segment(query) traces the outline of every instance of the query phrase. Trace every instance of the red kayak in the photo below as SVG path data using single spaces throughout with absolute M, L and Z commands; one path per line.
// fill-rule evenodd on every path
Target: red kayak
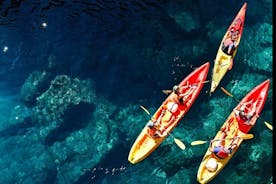
M 138 163 L 140 161 L 144 159 L 158 147 L 161 143 L 177 125 L 190 108 L 199 94 L 203 86 L 206 81 L 205 80 L 207 76 L 209 68 L 209 62 L 207 62 L 189 74 L 186 78 L 181 81 L 178 87 L 186 90 L 181 90 L 179 95 L 186 94 L 184 102 L 178 103 L 174 100 L 176 94 L 172 93 L 170 94 L 155 113 L 149 122 L 154 122 L 151 120 L 159 120 L 158 126 L 153 129 L 149 128 L 148 124 L 145 126 L 137 138 L 132 147 L 129 154 L 128 159 L 132 164 Z M 165 136 L 153 136 L 157 132 Z M 192 88 L 192 92 L 187 94 L 188 91 L 189 93 Z M 193 86 L 187 88 L 185 86 Z
M 262 110 L 268 95 L 268 90 L 270 85 L 270 81 L 268 80 L 265 81 L 256 87 L 243 98 L 239 105 L 252 102 L 252 104 L 256 103 L 256 114 L 258 115 L 260 114 Z M 237 117 L 237 118 L 239 125 L 239 129 L 244 133 L 248 133 L 255 123 L 257 118 L 257 116 L 253 117 L 255 118 L 252 118 L 250 123 L 253 125 L 245 125 L 245 120 L 239 117 Z M 245 110 L 246 114 L 248 112 L 249 108 L 246 107 Z
M 268 95 L 269 85 L 270 87 L 270 81 L 266 80 L 250 91 L 240 102 L 234 109 L 220 129 L 216 135 L 213 140 L 224 140 L 224 148 L 233 145 L 233 141 L 234 139 L 238 142 L 235 143 L 236 146 L 231 153 L 226 154 L 222 158 L 212 152 L 208 149 L 203 158 L 198 170 L 197 178 L 198 182 L 203 184 L 207 183 L 213 179 L 224 167 L 233 156 L 236 152 L 242 142 L 244 138 L 236 139 L 234 138 L 240 137 L 246 137 L 247 134 L 255 124 L 257 119 L 260 114 L 262 110 Z M 216 141 L 213 146 L 218 146 L 218 141 Z

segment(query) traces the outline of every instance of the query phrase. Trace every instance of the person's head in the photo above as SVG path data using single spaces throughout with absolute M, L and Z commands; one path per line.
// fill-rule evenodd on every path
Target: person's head
M 147 124 L 147 127 L 152 128 L 154 127 L 154 123 L 151 119 Z
M 229 154 L 231 154 L 233 150 L 231 146 L 228 147 L 224 150 Z
M 180 89 L 178 85 L 174 85 L 173 88 L 173 92 L 176 94 L 178 94 Z
M 231 35 L 236 31 L 235 27 L 232 27 L 230 30 Z
M 239 112 L 239 116 L 243 119 L 248 119 L 246 117 L 246 113 L 244 111 L 240 110 Z
M 238 39 L 239 31 L 240 30 L 238 30 L 233 29 L 233 32 L 231 28 L 231 30 L 231 40 L 236 41 Z

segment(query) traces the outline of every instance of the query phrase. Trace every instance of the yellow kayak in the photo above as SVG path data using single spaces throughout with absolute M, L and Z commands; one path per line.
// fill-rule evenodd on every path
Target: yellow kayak
M 208 149 L 202 160 L 198 170 L 197 177 L 198 183 L 205 184 L 212 180 L 224 167 L 237 151 L 240 145 L 243 141 L 243 137 L 245 137 L 255 124 L 258 117 L 255 115 L 251 118 L 250 123 L 251 125 L 244 124 L 245 120 L 235 115 L 233 110 L 221 128 L 218 132 L 213 140 L 220 140 L 225 139 L 224 143 L 224 147 L 231 145 L 234 137 L 239 137 L 235 141 L 236 147 L 232 150 L 231 154 L 227 154 L 226 158 L 220 158 L 215 154 Z M 270 84 L 270 80 L 266 80 L 257 86 L 248 93 L 240 102 L 235 109 L 239 107 L 243 104 L 249 103 L 252 99 L 256 104 L 256 108 L 255 112 L 259 115 L 263 108 L 267 97 Z M 223 135 L 221 130 L 227 130 L 226 136 L 221 136 Z M 215 141 L 213 146 L 218 146 L 218 141 Z
M 208 183 L 211 180 L 220 172 L 232 157 L 235 153 L 237 150 L 237 148 L 233 150 L 233 151 L 229 156 L 223 159 L 218 158 L 217 156 L 208 149 L 202 161 L 198 170 L 197 179 L 199 183 L 204 184 Z M 238 124 L 236 120 L 233 120 L 234 116 L 234 113 L 232 113 L 227 120 L 226 123 L 231 119 L 233 121 L 230 128 L 231 131 L 229 132 L 225 138 L 225 147 L 226 147 L 231 144 L 231 143 L 233 139 L 230 139 L 236 136 L 241 136 L 245 134 L 239 130 L 239 128 Z M 215 137 L 214 140 L 220 140 L 222 135 L 221 131 L 219 131 Z M 239 138 L 237 145 L 238 146 L 240 145 L 243 140 Z
M 141 132 L 132 146 L 129 154 L 128 159 L 130 163 L 135 164 L 146 158 L 149 155 L 156 149 L 169 134 L 179 123 L 180 121 L 190 108 L 199 94 L 205 82 L 208 72 L 210 63 L 208 62 L 196 69 L 180 82 L 179 86 L 181 87 L 186 85 L 187 83 L 192 84 L 196 84 L 196 87 L 193 92 L 188 95 L 189 100 L 182 104 L 177 104 L 172 101 L 173 93 L 170 94 L 154 114 L 151 119 L 161 119 L 160 124 L 155 131 L 160 131 L 167 132 L 167 135 L 160 137 L 154 137 L 149 134 L 149 127 L 145 126 Z M 169 104 L 172 104 L 172 108 L 168 108 Z
M 231 70 L 233 64 L 233 60 L 236 54 L 238 46 L 239 45 L 243 30 L 244 26 L 244 22 L 247 5 L 247 3 L 244 3 L 244 4 L 229 27 L 224 36 L 220 44 L 214 63 L 214 65 L 212 73 L 212 79 L 211 84 L 210 95 L 213 93 L 228 70 Z M 233 33 L 234 31 L 237 35 L 232 53 L 227 51 L 229 49 L 225 48 L 225 43 L 230 39 L 232 34 L 235 34 Z

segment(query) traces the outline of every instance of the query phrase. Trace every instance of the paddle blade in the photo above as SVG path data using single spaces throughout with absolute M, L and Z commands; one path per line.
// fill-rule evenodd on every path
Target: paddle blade
M 180 149 L 185 150 L 186 146 L 185 145 L 181 140 L 174 138 L 174 142 L 177 144 Z
M 221 90 L 227 95 L 231 97 L 233 97 L 233 95 L 225 89 L 226 88 L 221 87 Z
M 162 90 L 163 93 L 167 95 L 171 93 L 173 91 L 171 90 Z
M 254 135 L 252 134 L 246 134 L 239 136 L 240 138 L 245 139 L 250 139 L 254 138 Z
M 198 141 L 194 141 L 190 144 L 193 146 L 195 145 L 199 145 L 207 143 L 209 141 L 196 140 Z
M 266 121 L 264 122 L 267 127 L 272 131 L 273 131 L 273 126 L 267 122 Z
M 209 80 L 205 81 L 199 82 L 203 84 L 210 82 Z
M 150 114 L 150 113 L 144 106 L 140 105 L 140 109 L 141 107 L 149 116 Z

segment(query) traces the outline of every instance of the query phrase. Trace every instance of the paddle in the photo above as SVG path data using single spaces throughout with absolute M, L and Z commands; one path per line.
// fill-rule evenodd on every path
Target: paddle
M 233 96 L 230 92 L 225 89 L 226 88 L 221 87 L 221 90 L 227 95 L 231 97 L 236 101 L 239 103 L 241 102 Z M 269 122 L 265 121 L 262 117 L 258 116 L 261 120 L 263 120 L 267 128 L 268 128 L 272 131 L 273 131 L 273 127 Z
M 163 93 L 167 95 L 171 93 L 173 91 L 171 90 L 162 90 Z M 198 83 L 189 84 L 189 85 L 202 84 L 210 82 L 209 81 L 208 79 L 207 81 L 198 82 Z
M 251 139 L 255 136 L 252 134 L 245 134 L 243 135 L 242 135 L 231 138 L 222 139 L 214 140 L 212 141 L 219 141 L 233 139 L 237 137 L 240 138 L 245 139 L 243 140 Z M 204 144 L 210 142 L 210 140 L 206 141 L 201 140 L 197 140 L 192 142 L 191 143 L 192 146 Z
M 174 141 L 180 149 L 185 150 L 186 147 L 184 143 L 180 140 L 176 138 L 170 133 L 167 134 L 170 135 L 173 139 Z M 150 114 L 150 113 L 144 106 L 140 105 L 140 108 L 144 110 L 149 116 Z
M 170 133 L 167 134 L 171 136 L 172 136 L 172 137 L 174 141 L 178 146 L 180 149 L 185 150 L 186 147 L 184 143 L 180 140 L 176 138 Z

